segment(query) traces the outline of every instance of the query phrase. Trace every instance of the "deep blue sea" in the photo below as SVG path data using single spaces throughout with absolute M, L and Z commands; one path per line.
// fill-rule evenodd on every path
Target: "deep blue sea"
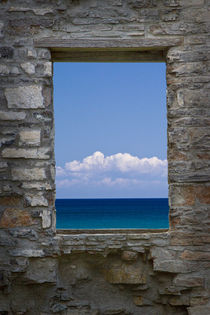
M 119 228 L 140 228 L 145 229 L 168 228 L 169 224 L 168 219 L 168 214 L 169 210 L 167 198 L 139 199 L 130 199 L 56 199 L 57 221 L 57 229 L 88 229 Z

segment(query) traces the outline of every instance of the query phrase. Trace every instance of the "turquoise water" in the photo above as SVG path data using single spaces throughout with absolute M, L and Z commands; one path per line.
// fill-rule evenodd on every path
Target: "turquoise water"
M 57 223 L 57 229 L 88 229 L 119 228 L 141 228 L 150 229 L 167 228 L 169 227 L 168 216 L 169 209 L 168 204 L 168 198 L 155 198 L 151 199 L 56 199 Z

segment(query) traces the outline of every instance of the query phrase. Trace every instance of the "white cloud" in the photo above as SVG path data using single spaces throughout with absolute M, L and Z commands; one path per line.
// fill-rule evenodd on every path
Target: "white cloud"
M 91 155 L 86 157 L 81 161 L 76 160 L 66 163 L 64 168 L 59 166 L 56 168 L 57 184 L 58 187 L 68 187 L 73 186 L 77 187 L 81 186 L 120 187 L 135 187 L 152 184 L 157 185 L 167 181 L 166 177 L 167 175 L 167 160 L 162 160 L 156 157 L 146 158 L 140 158 L 127 153 L 119 153 L 105 157 L 102 152 L 97 151 Z
M 167 170 L 167 160 L 161 160 L 156 157 L 148 158 L 139 158 L 128 153 L 119 153 L 105 157 L 102 152 L 97 151 L 91 155 L 84 158 L 82 162 L 75 160 L 71 162 L 66 162 L 65 167 L 66 171 L 73 173 L 84 173 L 99 172 L 116 171 L 124 173 L 132 172 L 136 172 L 144 174 L 151 173 L 165 173 L 165 170 Z

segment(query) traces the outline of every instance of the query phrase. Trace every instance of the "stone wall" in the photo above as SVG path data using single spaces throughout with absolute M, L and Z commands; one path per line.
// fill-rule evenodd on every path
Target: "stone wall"
M 19 314 L 112 315 L 139 314 L 150 315 L 175 314 L 210 315 L 210 154 L 210 85 L 209 81 L 210 49 L 209 42 L 210 20 L 210 4 L 208 0 L 48 0 L 2 0 L 0 4 L 0 107 L 1 136 L 0 145 L 0 252 L 0 314 Z M 161 232 L 123 231 L 69 234 L 64 231 L 56 232 L 55 225 L 54 142 L 52 62 L 58 60 L 93 60 L 96 56 L 100 60 L 151 60 L 156 61 L 165 60 L 167 65 L 168 148 L 170 216 L 170 230 Z

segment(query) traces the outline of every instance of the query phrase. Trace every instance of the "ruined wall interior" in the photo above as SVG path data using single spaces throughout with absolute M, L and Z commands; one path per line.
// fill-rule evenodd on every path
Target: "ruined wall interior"
M 209 42 L 210 20 L 210 2 L 206 0 L 21 0 L 1 0 L 0 5 L 0 120 L 1 124 L 0 159 L 0 315 L 19 314 L 108 315 L 117 314 L 168 315 L 173 314 L 210 315 L 210 169 L 210 85 L 209 81 L 210 49 Z M 67 234 L 55 231 L 55 218 L 54 151 L 52 62 L 56 60 L 88 60 L 93 55 L 100 60 L 126 60 L 130 58 L 141 60 L 166 61 L 167 72 L 168 142 L 170 218 L 170 231 L 148 232 L 119 232 L 95 234 L 84 233 Z

